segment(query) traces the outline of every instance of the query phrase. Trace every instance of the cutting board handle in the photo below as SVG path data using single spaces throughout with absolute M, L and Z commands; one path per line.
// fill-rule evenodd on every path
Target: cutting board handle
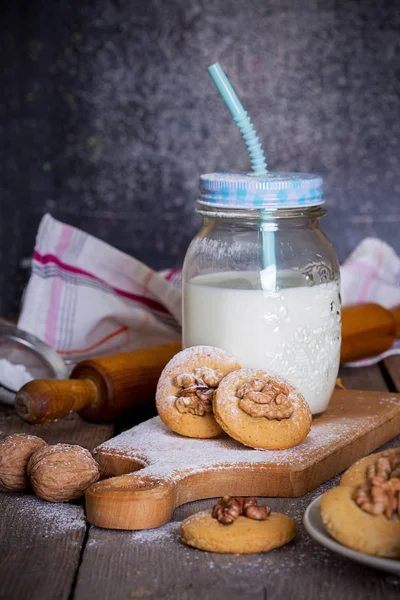
M 126 529 L 125 522 L 129 521 L 131 529 L 156 528 L 170 521 L 176 506 L 175 485 L 155 477 L 135 475 L 123 475 L 101 481 L 91 486 L 85 493 L 87 517 L 89 522 L 103 527 L 117 529 Z

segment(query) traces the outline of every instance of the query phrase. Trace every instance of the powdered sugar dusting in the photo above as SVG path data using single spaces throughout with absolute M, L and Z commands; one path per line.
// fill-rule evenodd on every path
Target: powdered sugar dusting
M 170 540 L 175 540 L 179 539 L 180 522 L 172 521 L 161 527 L 153 529 L 136 531 L 131 534 L 134 542 L 137 543 L 145 543 L 151 541 L 151 543 L 158 543 L 156 542 L 164 543 Z
M 137 426 L 98 447 L 97 454 L 121 454 L 136 461 L 138 457 L 145 466 L 139 475 L 151 475 L 173 480 L 180 479 L 183 474 L 193 473 L 204 470 L 217 470 L 227 465 L 247 466 L 251 468 L 255 464 L 283 470 L 301 469 L 315 463 L 398 414 L 400 409 L 399 400 L 388 395 L 377 396 L 365 395 L 361 392 L 356 392 L 349 397 L 350 392 L 336 392 L 327 413 L 313 420 L 311 432 L 303 442 L 294 448 L 276 451 L 252 450 L 227 437 L 212 439 L 200 439 L 186 438 L 172 432 L 156 417 Z
M 35 496 L 27 495 L 13 494 L 10 508 L 16 501 L 21 500 L 18 510 L 18 516 L 23 518 L 27 522 L 31 523 L 32 528 L 36 528 L 40 532 L 41 536 L 45 537 L 59 533 L 62 534 L 86 528 L 86 522 L 83 507 L 76 505 L 64 503 L 55 503 L 47 502 Z M 7 504 L 2 517 L 7 519 Z

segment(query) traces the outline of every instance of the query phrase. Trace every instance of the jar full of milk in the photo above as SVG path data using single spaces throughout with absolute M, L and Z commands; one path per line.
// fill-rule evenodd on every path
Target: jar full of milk
M 219 347 L 235 355 L 242 367 L 265 369 L 283 376 L 302 393 L 314 414 L 322 413 L 327 407 L 334 388 L 339 365 L 341 338 L 340 278 L 338 261 L 334 249 L 320 228 L 319 220 L 325 213 L 322 197 L 322 178 L 316 175 L 301 173 L 271 172 L 265 175 L 213 173 L 201 176 L 197 213 L 203 217 L 203 227 L 190 244 L 184 263 L 183 276 L 183 343 L 185 347 L 204 344 Z

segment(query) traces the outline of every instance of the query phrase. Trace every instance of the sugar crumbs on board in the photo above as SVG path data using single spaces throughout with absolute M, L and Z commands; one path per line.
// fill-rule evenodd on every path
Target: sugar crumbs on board
M 378 424 L 379 415 L 365 415 L 361 424 L 359 419 L 338 412 L 329 419 L 319 418 L 314 420 L 311 432 L 303 442 L 295 447 L 280 451 L 255 450 L 245 447 L 231 438 L 225 437 L 210 439 L 186 438 L 172 432 L 156 417 L 145 422 L 106 442 L 99 447 L 100 451 L 120 453 L 130 456 L 143 467 L 139 476 L 150 475 L 172 480 L 184 473 L 192 473 L 206 468 L 216 470 L 232 464 L 250 467 L 255 464 L 275 465 L 285 467 L 295 464 L 300 468 L 314 462 L 316 454 L 321 459 L 332 452 L 332 443 L 336 449 Z M 356 396 L 352 401 L 356 403 L 363 400 Z

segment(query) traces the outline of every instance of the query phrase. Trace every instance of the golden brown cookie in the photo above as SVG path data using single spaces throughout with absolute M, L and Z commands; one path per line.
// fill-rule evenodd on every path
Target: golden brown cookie
M 394 449 L 390 449 L 382 452 L 372 454 L 361 459 L 356 462 L 345 472 L 340 481 L 340 485 L 347 485 L 355 486 L 363 483 L 366 476 L 366 471 L 368 467 L 376 462 L 379 458 L 388 457 L 396 459 L 398 456 L 400 462 L 400 451 L 399 447 Z
M 157 388 L 156 397 L 157 411 L 162 421 L 172 430 L 187 437 L 204 438 L 211 438 L 219 435 L 223 432 L 213 417 L 212 402 L 215 391 L 223 377 L 228 373 L 241 368 L 234 356 L 220 349 L 209 346 L 194 346 L 179 352 L 165 367 L 160 377 Z
M 267 371 L 258 369 L 242 369 L 228 375 L 221 382 L 214 396 L 213 405 L 215 419 L 226 433 L 247 446 L 257 449 L 279 450 L 292 447 L 298 444 L 306 437 L 310 430 L 312 417 L 309 407 L 300 393 L 284 379 Z
M 205 510 L 189 517 L 181 524 L 181 539 L 186 544 L 202 550 L 223 553 L 240 553 L 247 554 L 267 551 L 284 545 L 294 538 L 296 530 L 295 521 L 285 515 L 272 512 L 266 520 L 261 521 L 252 519 L 245 516 L 238 516 L 232 524 L 226 525 L 212 517 L 212 510 Z
M 400 558 L 400 449 L 396 449 L 371 455 L 354 464 L 345 474 L 342 479 L 339 487 L 331 489 L 322 496 L 320 506 L 320 516 L 325 527 L 331 536 L 339 542 L 357 551 L 372 555 L 391 558 Z

